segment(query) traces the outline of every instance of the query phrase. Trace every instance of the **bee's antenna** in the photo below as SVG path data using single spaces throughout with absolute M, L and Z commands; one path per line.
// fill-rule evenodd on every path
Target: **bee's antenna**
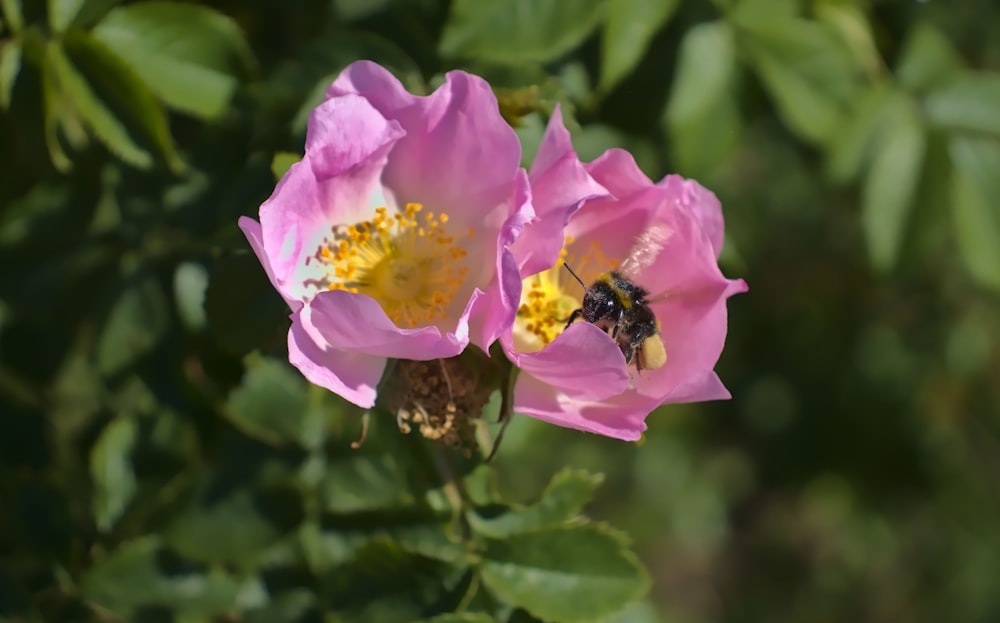
M 563 262 L 563 265 L 578 283 L 585 289 L 586 291 L 587 287 L 577 274 L 572 270 L 566 262 Z

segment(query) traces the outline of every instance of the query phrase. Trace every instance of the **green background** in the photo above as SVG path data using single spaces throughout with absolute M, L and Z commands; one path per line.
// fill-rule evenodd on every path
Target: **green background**
M 0 0 L 0 621 L 534 621 L 995 621 L 1000 619 L 1000 11 L 991 0 L 957 2 L 737 0 L 236 0 L 213 3 Z M 654 180 L 673 171 L 697 179 L 720 196 L 728 224 L 722 270 L 749 283 L 750 292 L 731 299 L 729 338 L 718 368 L 733 401 L 660 408 L 641 444 L 626 444 L 515 417 L 494 464 L 484 468 L 397 431 L 390 417 L 375 412 L 366 443 L 352 451 L 361 416 L 321 389 L 311 388 L 286 363 L 287 313 L 234 224 L 269 196 L 278 170 L 302 149 L 306 115 L 341 67 L 363 57 L 383 63 L 414 92 L 427 93 L 453 68 L 486 76 L 531 158 L 549 113 L 560 102 L 581 158 L 624 146 Z

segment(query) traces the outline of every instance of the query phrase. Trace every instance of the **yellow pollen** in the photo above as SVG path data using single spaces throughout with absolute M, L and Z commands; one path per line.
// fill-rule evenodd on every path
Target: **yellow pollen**
M 326 238 L 307 262 L 314 260 L 325 268 L 325 277 L 305 281 L 306 286 L 367 294 L 379 302 L 388 315 L 398 326 L 409 328 L 425 325 L 447 317 L 449 308 L 469 272 L 463 261 L 469 253 L 462 246 L 472 234 L 459 240 L 447 233 L 448 214 L 425 211 L 419 221 L 415 216 L 424 210 L 420 203 L 407 203 L 402 211 L 390 214 L 385 206 L 377 207 L 371 220 L 333 228 L 332 235 Z

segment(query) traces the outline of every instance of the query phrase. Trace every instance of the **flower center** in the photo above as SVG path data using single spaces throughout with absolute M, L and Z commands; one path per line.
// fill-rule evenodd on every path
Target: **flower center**
M 467 253 L 448 228 L 449 214 L 425 211 L 420 203 L 407 203 L 404 211 L 390 215 L 385 207 L 376 208 L 374 219 L 347 226 L 336 226 L 307 261 L 315 260 L 323 266 L 325 275 L 318 279 L 309 280 L 306 285 L 369 295 L 380 303 L 388 315 L 398 326 L 410 328 L 446 318 L 450 304 L 465 281 L 468 271 L 465 261 Z M 462 238 L 467 239 L 475 235 L 472 227 Z
M 588 287 L 598 275 L 615 267 L 617 262 L 606 257 L 595 240 L 582 254 L 568 251 L 573 242 L 572 237 L 567 237 L 556 266 L 523 280 L 520 303 L 515 320 L 514 331 L 515 348 L 520 352 L 535 352 L 546 346 L 562 332 L 570 315 L 581 305 L 584 290 L 563 266 L 563 261 L 570 265 Z

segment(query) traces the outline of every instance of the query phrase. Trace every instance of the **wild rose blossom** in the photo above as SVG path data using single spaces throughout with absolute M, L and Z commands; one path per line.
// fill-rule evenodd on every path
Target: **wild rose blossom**
M 731 397 L 713 369 L 721 353 L 727 329 L 726 298 L 747 289 L 744 281 L 725 279 L 716 263 L 723 244 L 723 219 L 718 198 L 695 182 L 672 174 L 655 184 L 640 171 L 629 153 L 613 148 L 588 165 L 579 162 L 557 109 L 550 122 L 529 176 L 536 218 L 526 228 L 513 249 L 524 278 L 519 310 L 511 333 L 502 339 L 506 352 L 521 370 L 514 392 L 514 411 L 559 425 L 627 440 L 637 440 L 646 427 L 645 417 L 661 404 L 724 399 Z M 640 267 L 633 280 L 648 291 L 668 360 L 659 369 L 637 371 L 635 365 L 626 366 L 625 358 L 612 337 L 593 324 L 579 321 L 564 329 L 567 317 L 580 305 L 585 291 L 561 264 L 564 260 L 589 287 L 600 274 L 613 269 L 630 256 Z
M 345 69 L 326 92 L 326 100 L 310 114 L 304 158 L 289 169 L 260 209 L 260 223 L 244 216 L 238 222 L 273 284 L 293 310 L 288 340 L 289 359 L 307 379 L 362 407 L 371 407 L 388 358 L 426 360 L 456 356 L 471 342 L 485 348 L 512 324 L 521 280 L 508 248 L 531 213 L 526 174 L 519 168 L 520 145 L 516 135 L 500 115 L 492 90 L 482 79 L 463 72 L 449 72 L 445 83 L 428 97 L 412 96 L 388 71 L 371 62 L 357 62 Z

